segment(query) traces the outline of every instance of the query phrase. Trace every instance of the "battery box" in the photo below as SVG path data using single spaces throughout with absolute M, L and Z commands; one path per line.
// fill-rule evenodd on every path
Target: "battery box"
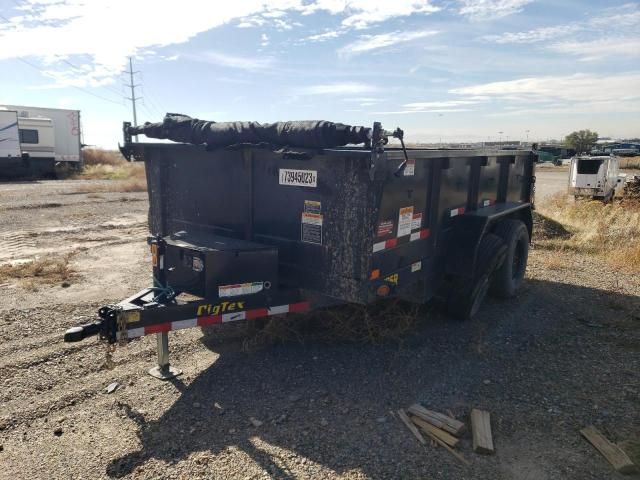
M 206 298 L 221 298 L 241 296 L 258 293 L 271 288 L 277 288 L 278 252 L 277 247 L 206 233 L 196 233 L 181 231 L 164 238 L 166 247 L 165 251 L 164 266 L 168 285 L 175 290 Z

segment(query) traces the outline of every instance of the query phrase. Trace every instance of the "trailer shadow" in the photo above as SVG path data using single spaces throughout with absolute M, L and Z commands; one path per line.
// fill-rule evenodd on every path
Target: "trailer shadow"
M 619 398 L 625 376 L 610 376 L 604 386 L 598 379 L 600 371 L 608 371 L 611 356 L 626 354 L 631 367 L 640 362 L 640 299 L 634 296 L 552 282 L 528 280 L 519 298 L 508 301 L 489 301 L 474 322 L 455 323 L 436 312 L 420 323 L 414 335 L 402 344 L 370 345 L 313 343 L 280 345 L 248 353 L 229 349 L 187 386 L 175 383 L 182 396 L 156 421 L 149 422 L 132 412 L 130 416 L 139 426 L 140 449 L 109 463 L 106 473 L 112 477 L 123 477 L 153 458 L 173 465 L 195 453 L 204 453 L 207 472 L 216 472 L 215 456 L 235 449 L 250 457 L 260 469 L 279 479 L 296 478 L 290 470 L 291 462 L 306 461 L 303 467 L 310 477 L 356 470 L 375 478 L 415 478 L 418 474 L 431 475 L 434 471 L 445 472 L 444 478 L 457 478 L 470 472 L 441 448 L 427 454 L 390 413 L 420 400 L 434 409 L 464 416 L 472 406 L 484 406 L 495 413 L 495 435 L 504 442 L 524 425 L 544 433 L 540 445 L 528 445 L 532 455 L 540 455 L 540 449 L 552 457 L 543 460 L 545 470 L 554 472 L 553 456 L 586 472 L 598 465 L 588 450 L 581 450 L 572 439 L 576 431 L 572 426 L 567 440 L 546 435 L 557 424 L 558 418 L 550 418 L 544 399 L 552 398 L 562 408 L 564 397 L 572 397 L 571 411 L 565 419 L 570 422 L 591 422 L 593 402 L 606 406 L 612 413 L 633 411 L 633 401 Z M 493 462 L 477 461 L 469 468 L 478 473 L 495 473 L 495 462 L 505 461 L 499 451 Z M 569 389 L 579 385 L 590 394 L 581 398 Z M 555 452 L 559 444 L 573 449 L 571 457 L 565 452 Z

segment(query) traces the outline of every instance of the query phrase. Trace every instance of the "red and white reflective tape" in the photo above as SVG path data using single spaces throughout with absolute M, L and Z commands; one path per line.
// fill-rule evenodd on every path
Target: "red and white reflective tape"
M 391 248 L 395 247 L 397 244 L 397 238 L 393 238 L 382 242 L 374 243 L 373 246 L 373 251 L 374 253 L 380 251 Z
M 485 207 L 493 205 L 496 202 L 493 200 L 489 199 L 482 201 L 482 207 Z
M 195 318 L 163 323 L 155 325 L 128 329 L 127 334 L 127 338 L 135 338 L 155 333 L 159 333 L 173 331 L 183 329 L 224 323 L 242 320 L 250 320 L 258 318 L 288 313 L 302 312 L 310 310 L 310 302 L 299 302 L 299 303 L 277 306 L 266 308 L 261 308 L 238 312 L 233 312 L 216 315 L 208 315 Z
M 427 238 L 430 234 L 430 230 L 428 229 L 422 229 L 422 230 L 415 232 L 411 233 L 410 237 L 410 241 L 415 241 L 421 239 Z
M 418 240 L 426 238 L 430 235 L 430 229 L 422 229 L 412 233 L 408 236 L 396 238 L 373 244 L 373 253 L 381 251 L 392 248 L 398 245 L 398 240 L 402 241 L 399 243 L 407 243 L 404 239 L 408 239 L 409 242 Z
M 461 215 L 465 213 L 465 207 L 460 207 L 458 208 L 452 209 L 450 212 L 450 217 L 454 217 L 458 215 Z

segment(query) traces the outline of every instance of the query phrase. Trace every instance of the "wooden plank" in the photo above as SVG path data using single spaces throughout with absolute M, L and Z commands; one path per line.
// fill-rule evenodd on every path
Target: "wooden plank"
M 416 416 L 411 416 L 410 418 L 412 422 L 418 426 L 427 433 L 430 433 L 437 437 L 449 445 L 449 446 L 454 447 L 458 444 L 459 440 L 457 438 L 443 430 L 436 427 Z
M 632 473 L 636 471 L 636 467 L 624 451 L 604 437 L 594 426 L 589 426 L 579 431 L 606 459 L 619 473 Z
M 404 410 L 400 409 L 397 412 L 399 418 L 406 426 L 421 444 L 426 445 L 426 441 L 422 435 L 413 423 L 409 419 Z
M 495 452 L 494 448 L 491 429 L 489 412 L 477 409 L 472 409 L 470 414 L 473 443 L 473 449 L 476 453 L 491 454 Z
M 443 441 L 438 438 L 434 435 L 428 432 L 426 432 L 429 437 L 433 440 L 439 445 L 443 447 L 459 460 L 466 465 L 470 464 L 468 460 L 467 460 L 463 456 L 448 445 Z
M 454 435 L 459 436 L 464 431 L 465 427 L 464 423 L 434 411 L 429 410 L 418 404 L 413 404 L 408 409 L 409 413 L 410 413 L 433 425 Z

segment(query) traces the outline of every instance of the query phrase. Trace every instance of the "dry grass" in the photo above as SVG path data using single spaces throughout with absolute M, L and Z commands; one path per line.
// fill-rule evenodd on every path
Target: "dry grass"
M 93 149 L 88 149 L 83 151 L 84 167 L 82 171 L 74 177 L 78 179 L 126 181 L 126 182 L 113 187 L 98 188 L 90 191 L 101 192 L 107 192 L 116 191 L 120 192 L 141 191 L 146 191 L 146 181 L 144 163 L 140 162 L 128 162 L 116 151 Z
M 619 161 L 619 164 L 620 168 L 625 169 L 640 169 L 640 156 L 636 156 L 632 157 L 621 157 Z
M 83 159 L 85 166 L 98 165 L 112 165 L 116 166 L 127 162 L 118 151 L 114 150 L 92 149 L 83 149 Z
M 631 272 L 640 272 L 640 208 L 639 204 L 614 202 L 607 205 L 598 201 L 580 200 L 576 201 L 565 194 L 559 194 L 548 199 L 538 206 L 538 213 L 547 221 L 558 222 L 570 235 L 559 235 L 543 236 L 536 238 L 536 244 L 543 248 L 573 251 L 601 256 L 615 268 Z
M 398 300 L 391 299 L 366 306 L 349 304 L 320 310 L 300 315 L 296 314 L 269 318 L 261 329 L 254 332 L 244 343 L 246 349 L 277 343 L 284 343 L 294 341 L 302 343 L 309 340 L 330 342 L 341 341 L 371 344 L 378 344 L 389 340 L 399 342 L 415 327 L 419 317 L 419 306 Z
M 13 280 L 17 280 L 24 286 L 31 289 L 35 289 L 38 284 L 52 284 L 68 282 L 74 275 L 74 271 L 69 264 L 71 259 L 71 254 L 65 255 L 49 255 L 26 263 L 16 264 L 8 264 L 0 266 L 0 282 L 3 283 Z
M 104 193 L 108 193 L 119 192 L 123 193 L 130 192 L 143 192 L 147 191 L 146 179 L 134 179 L 121 180 L 117 180 L 107 183 L 86 185 L 82 185 L 81 189 L 73 192 L 77 194 L 89 194 L 93 196 L 92 198 L 101 198 L 95 194 Z
M 556 254 L 548 256 L 545 256 L 540 259 L 540 263 L 546 268 L 550 270 L 565 270 L 571 267 L 570 262 L 565 258 Z

